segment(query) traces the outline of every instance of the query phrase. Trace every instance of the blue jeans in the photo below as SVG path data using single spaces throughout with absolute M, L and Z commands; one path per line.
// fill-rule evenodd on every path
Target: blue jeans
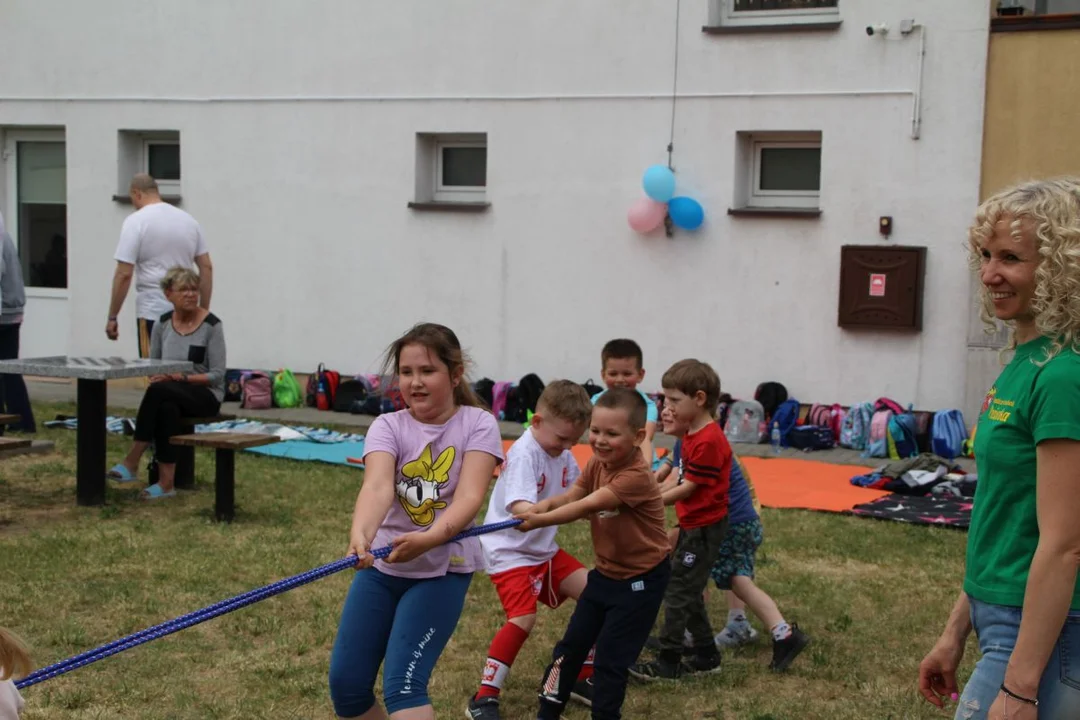
M 329 676 L 330 695 L 337 715 L 343 718 L 359 717 L 375 705 L 374 686 L 379 668 L 383 664 L 383 700 L 388 713 L 431 704 L 426 690 L 429 678 L 459 619 L 472 575 L 455 573 L 427 579 L 398 578 L 372 568 L 356 572 L 345 603 L 331 656 Z
M 1008 662 L 1017 640 L 1021 617 L 1021 608 L 994 605 L 981 602 L 969 596 L 972 623 L 978 639 L 981 656 L 963 691 L 955 716 L 955 720 L 983 720 L 1000 691 Z M 1070 612 L 1041 678 L 1038 693 L 1040 718 L 1080 718 L 1080 612 Z

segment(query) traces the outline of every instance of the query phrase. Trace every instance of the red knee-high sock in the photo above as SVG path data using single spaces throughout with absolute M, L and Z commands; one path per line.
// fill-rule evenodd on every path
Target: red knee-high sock
M 483 673 L 481 684 L 476 696 L 478 698 L 490 697 L 499 695 L 503 684 L 516 657 L 529 635 L 525 630 L 511 622 L 507 622 L 497 633 L 490 646 Z
M 583 681 L 592 677 L 593 675 L 594 666 L 595 646 L 590 651 L 579 673 L 578 678 L 579 681 Z

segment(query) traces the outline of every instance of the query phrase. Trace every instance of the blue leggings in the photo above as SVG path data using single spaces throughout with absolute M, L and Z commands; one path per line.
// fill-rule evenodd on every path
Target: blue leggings
M 330 695 L 337 715 L 343 718 L 359 717 L 375 705 L 374 686 L 379 668 L 383 664 L 383 700 L 388 713 L 430 705 L 427 687 L 432 670 L 458 622 L 472 575 L 455 572 L 428 579 L 399 578 L 371 568 L 356 573 L 345 603 L 331 657 L 329 676 Z

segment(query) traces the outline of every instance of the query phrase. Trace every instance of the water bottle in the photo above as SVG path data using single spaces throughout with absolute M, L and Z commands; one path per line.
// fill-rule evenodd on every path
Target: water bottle
M 781 434 L 778 423 L 774 421 L 771 433 L 771 443 L 774 456 L 775 455 L 781 455 Z

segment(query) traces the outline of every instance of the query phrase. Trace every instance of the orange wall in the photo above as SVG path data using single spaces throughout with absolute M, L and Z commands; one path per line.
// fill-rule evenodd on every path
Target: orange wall
M 983 198 L 1015 182 L 1031 178 L 1068 174 L 1080 175 L 1080 73 L 1076 70 L 1080 53 L 1080 30 L 1039 31 L 990 33 L 981 186 Z

